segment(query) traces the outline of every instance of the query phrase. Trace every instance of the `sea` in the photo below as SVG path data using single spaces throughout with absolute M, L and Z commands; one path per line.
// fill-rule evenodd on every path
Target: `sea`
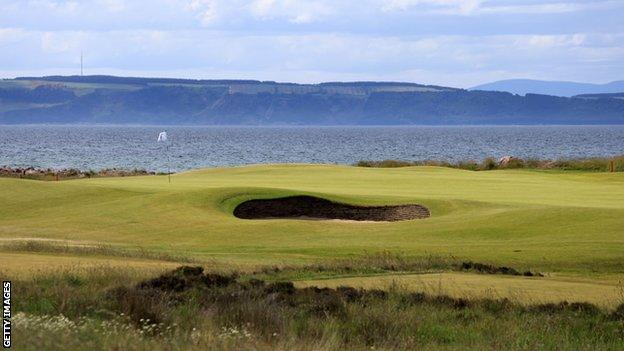
M 15 126 L 0 126 L 0 166 L 54 168 L 52 169 L 75 168 L 83 170 L 98 170 L 107 168 L 142 169 L 153 171 L 165 171 L 169 168 L 175 172 L 198 168 L 283 163 L 353 164 L 360 160 L 439 160 L 444 161 L 481 160 L 486 157 L 500 158 L 507 155 L 525 158 L 553 159 L 624 155 L 624 126 L 375 126 L 287 127 L 227 126 L 82 126 L 77 125 L 45 126 Z M 158 134 L 165 130 L 168 135 L 167 143 L 157 142 Z

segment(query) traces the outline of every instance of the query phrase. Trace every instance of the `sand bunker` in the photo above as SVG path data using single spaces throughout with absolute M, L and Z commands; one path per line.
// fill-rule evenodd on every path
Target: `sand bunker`
M 280 218 L 299 219 L 330 219 L 364 221 L 396 221 L 426 218 L 430 216 L 430 211 L 425 207 L 417 204 L 388 206 L 357 206 L 334 202 L 324 199 L 311 196 L 292 196 L 275 199 L 259 199 L 246 201 L 237 206 L 233 212 L 236 217 L 244 219 L 276 219 Z

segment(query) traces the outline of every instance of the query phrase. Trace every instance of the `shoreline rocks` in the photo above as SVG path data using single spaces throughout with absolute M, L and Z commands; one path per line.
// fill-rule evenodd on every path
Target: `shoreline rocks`
M 91 170 L 85 171 L 73 168 L 61 169 L 42 168 L 32 167 L 18 167 L 0 166 L 0 177 L 8 177 L 32 179 L 47 180 L 73 179 L 99 177 L 116 177 L 135 176 L 156 175 L 156 172 L 139 169 L 132 170 L 112 168 L 95 171 Z

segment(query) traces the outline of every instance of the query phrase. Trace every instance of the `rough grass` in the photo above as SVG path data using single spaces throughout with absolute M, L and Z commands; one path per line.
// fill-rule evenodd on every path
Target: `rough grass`
M 356 257 L 325 260 L 311 264 L 295 265 L 272 265 L 259 267 L 259 269 L 253 270 L 252 274 L 260 276 L 266 279 L 288 279 L 293 280 L 304 279 L 308 277 L 329 277 L 351 275 L 361 275 L 403 272 L 413 272 L 417 273 L 447 271 L 461 269 L 461 261 L 455 257 L 449 256 L 428 255 L 424 256 L 412 257 L 397 253 L 384 251 L 376 253 L 369 253 Z
M 154 349 L 230 350 L 248 349 L 271 350 L 345 350 L 383 349 L 394 350 L 417 349 L 439 350 L 460 349 L 533 350 L 617 350 L 624 347 L 624 306 L 611 310 L 605 310 L 588 303 L 571 303 L 519 305 L 507 300 L 462 298 L 432 295 L 395 288 L 388 291 L 355 289 L 347 287 L 333 289 L 297 288 L 288 282 L 264 282 L 249 276 L 203 274 L 201 269 L 186 267 L 146 280 L 137 271 L 121 270 L 94 270 L 86 277 L 69 271 L 16 282 L 13 296 L 20 296 L 14 303 L 14 343 L 17 349 L 31 350 Z
M 46 253 L 63 254 L 85 256 L 97 256 L 118 257 L 135 258 L 170 262 L 187 263 L 195 263 L 200 261 L 196 259 L 179 255 L 173 255 L 169 253 L 152 251 L 146 249 L 142 247 L 124 249 L 106 244 L 96 243 L 86 243 L 58 241 L 32 240 L 21 240 L 10 240 L 0 241 L 0 251 L 11 252 L 42 253 Z
M 432 166 L 445 167 L 476 171 L 503 169 L 536 169 L 597 172 L 610 172 L 608 171 L 620 172 L 624 172 L 624 155 L 609 158 L 603 157 L 552 160 L 526 159 L 512 157 L 506 162 L 501 162 L 491 157 L 486 158 L 480 162 L 470 160 L 455 162 L 436 161 L 432 160 L 419 161 L 387 160 L 378 161 L 364 160 L 358 161 L 354 166 L 363 167 L 390 168 L 420 166 Z
M 285 279 L 298 280 L 313 277 L 317 278 L 322 277 L 376 275 L 390 273 L 426 273 L 450 271 L 465 271 L 489 274 L 499 274 L 531 277 L 536 276 L 543 277 L 543 273 L 527 271 L 521 272 L 512 267 L 500 266 L 469 261 L 462 261 L 456 257 L 450 256 L 429 255 L 423 256 L 407 256 L 403 254 L 385 251 L 374 253 L 368 253 L 362 256 L 329 260 L 305 265 L 284 265 L 264 266 L 253 270 L 253 274 L 269 279 Z
M 559 303 L 563 301 L 574 302 L 588 302 L 606 309 L 612 309 L 624 302 L 624 285 L 620 282 L 604 282 L 552 277 L 537 278 L 520 276 L 479 274 L 455 271 L 430 273 L 407 273 L 335 276 L 307 277 L 295 281 L 297 287 L 313 286 L 334 288 L 342 285 L 370 289 L 392 289 L 398 287 L 406 291 L 423 292 L 436 296 L 443 295 L 470 300 L 486 298 L 497 299 L 508 299 L 516 304 L 529 305 L 540 303 Z
M 94 256 L 58 254 L 52 253 L 6 252 L 2 252 L 2 266 L 0 266 L 0 278 L 7 280 L 23 279 L 34 276 L 43 275 L 54 274 L 71 270 L 75 272 L 83 272 L 83 275 L 88 275 L 91 270 L 106 267 L 111 270 L 126 269 L 136 269 L 148 272 L 159 272 L 176 267 L 179 263 L 168 261 L 163 261 L 124 257 Z

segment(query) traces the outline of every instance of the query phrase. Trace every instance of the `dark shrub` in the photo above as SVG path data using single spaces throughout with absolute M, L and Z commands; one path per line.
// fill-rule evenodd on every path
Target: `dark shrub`
M 598 315 L 602 312 L 601 311 L 597 306 L 591 303 L 585 302 L 573 302 L 575 303 L 570 303 L 567 307 L 567 309 L 574 311 L 581 312 L 585 314 L 594 316 Z
M 611 315 L 612 319 L 624 321 L 624 303 L 623 303 L 619 305 Z
M 263 280 L 261 280 L 253 278 L 249 280 L 248 279 L 247 284 L 250 286 L 254 288 L 264 287 L 265 283 Z
M 431 298 L 430 301 L 437 304 L 445 306 L 447 306 L 458 309 L 462 309 L 468 307 L 471 303 L 467 300 L 462 298 L 455 298 L 445 295 L 439 295 Z
M 426 294 L 422 292 L 417 292 L 413 293 L 410 293 L 405 295 L 403 300 L 408 303 L 408 304 L 413 305 L 424 303 L 427 299 L 428 298 Z
M 264 289 L 267 294 L 274 293 L 293 294 L 296 290 L 292 282 L 277 282 L 266 285 L 265 289 Z
M 412 162 L 399 160 L 387 160 L 377 161 L 361 160 L 356 163 L 356 166 L 361 167 L 371 167 L 388 168 L 407 167 L 411 166 L 415 166 L 416 164 Z
M 494 313 L 506 313 L 514 307 L 510 300 L 506 298 L 502 299 L 496 299 L 498 300 L 490 299 L 485 299 L 480 301 L 480 304 L 486 311 Z
M 475 171 L 480 169 L 479 165 L 476 161 L 470 160 L 468 161 L 461 161 L 457 163 L 456 167 L 462 169 Z
M 520 273 L 516 270 L 515 269 L 510 267 L 503 266 L 498 268 L 498 272 L 502 274 L 509 275 L 520 275 Z
M 387 292 L 379 289 L 373 289 L 369 290 L 363 290 L 365 298 L 382 299 L 386 299 L 388 295 Z
M 487 264 L 480 263 L 476 262 L 469 261 L 467 262 L 463 262 L 459 267 L 460 270 L 471 270 L 483 273 L 493 274 L 497 274 L 514 275 L 518 276 L 520 275 L 530 277 L 536 276 L 537 277 L 543 277 L 543 274 L 539 273 L 535 273 L 530 271 L 526 271 L 522 273 L 515 269 L 511 267 L 501 266 L 499 267 Z
M 490 157 L 483 159 L 483 161 L 481 167 L 484 170 L 492 170 L 497 168 L 498 167 L 498 163 L 497 162 L 494 158 Z
M 221 287 L 226 286 L 235 282 L 235 277 L 231 276 L 224 276 L 217 274 L 203 274 L 203 268 L 198 266 L 194 267 L 190 266 L 181 266 L 181 267 L 153 279 L 142 282 L 138 286 L 139 289 L 156 289 L 166 291 L 179 292 L 198 287 Z
M 347 301 L 351 302 L 359 300 L 362 298 L 363 294 L 362 290 L 351 287 L 341 286 L 336 289 L 339 294 Z
M 304 309 L 313 314 L 321 316 L 332 315 L 344 316 L 345 312 L 345 305 L 339 294 L 334 289 L 325 288 L 310 287 L 301 290 L 298 297 L 298 304 L 304 307 Z

